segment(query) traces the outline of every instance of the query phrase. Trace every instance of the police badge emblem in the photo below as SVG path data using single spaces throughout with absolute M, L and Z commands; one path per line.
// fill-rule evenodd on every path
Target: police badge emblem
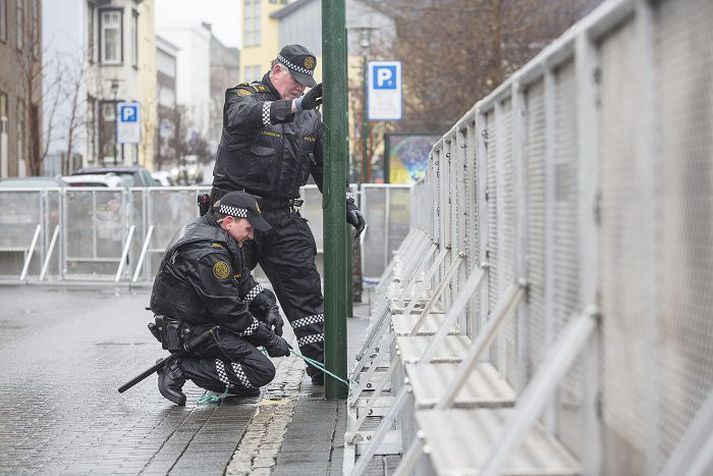
M 230 274 L 230 268 L 228 264 L 224 261 L 219 261 L 214 264 L 213 269 L 213 273 L 216 278 L 221 279 L 226 279 Z
M 304 67 L 309 70 L 312 70 L 315 66 L 315 58 L 311 57 L 312 56 L 307 56 L 304 61 Z

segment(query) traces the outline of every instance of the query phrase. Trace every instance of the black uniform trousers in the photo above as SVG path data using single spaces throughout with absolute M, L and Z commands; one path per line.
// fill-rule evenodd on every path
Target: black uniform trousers
M 295 333 L 301 353 L 320 362 L 324 362 L 324 330 L 323 297 L 321 289 L 321 281 L 315 262 L 317 249 L 314 238 L 307 222 L 299 213 L 291 208 L 270 209 L 263 206 L 263 216 L 273 228 L 266 232 L 255 231 L 255 239 L 244 244 L 244 254 L 247 266 L 252 269 L 259 263 L 270 281 L 282 308 Z
M 275 368 L 270 359 L 249 342 L 237 335 L 227 331 L 221 330 L 217 339 L 209 343 L 206 347 L 181 358 L 180 366 L 186 377 L 202 388 L 216 392 L 233 391 L 238 392 L 256 389 L 271 382 L 275 376 Z

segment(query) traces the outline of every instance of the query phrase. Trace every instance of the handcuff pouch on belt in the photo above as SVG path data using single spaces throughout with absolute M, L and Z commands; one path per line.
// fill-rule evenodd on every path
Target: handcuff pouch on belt
M 163 349 L 173 352 L 183 350 L 183 343 L 190 339 L 191 331 L 179 321 L 159 314 L 155 316 L 155 322 L 148 325 L 149 329 L 156 339 L 160 341 Z

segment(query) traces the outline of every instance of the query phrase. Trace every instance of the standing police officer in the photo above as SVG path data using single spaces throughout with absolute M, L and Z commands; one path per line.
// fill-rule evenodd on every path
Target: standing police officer
M 181 390 L 186 378 L 205 389 L 245 396 L 259 396 L 259 387 L 268 384 L 276 374 L 272 362 L 255 347 L 264 346 L 271 357 L 288 356 L 289 345 L 267 325 L 253 317 L 272 318 L 255 304 L 255 295 L 250 292 L 258 287 L 244 264 L 242 245 L 245 241 L 253 238 L 255 230 L 268 231 L 270 226 L 264 219 L 254 198 L 243 192 L 230 192 L 215 204 L 214 211 L 185 224 L 168 245 L 154 283 L 150 304 L 152 312 L 163 317 L 164 326 L 171 326 L 179 332 L 189 329 L 192 336 L 200 335 L 215 324 L 220 329 L 208 346 L 170 363 L 159 370 L 159 391 L 167 399 L 179 405 L 185 405 L 186 398 Z
M 304 355 L 322 362 L 324 353 L 324 324 L 321 280 L 315 265 L 316 247 L 310 228 L 295 208 L 303 204 L 299 197 L 300 186 L 306 184 L 310 173 L 321 192 L 323 180 L 322 125 L 320 115 L 314 109 L 322 103 L 322 85 L 315 82 L 313 76 L 316 65 L 316 57 L 301 45 L 290 45 L 283 48 L 262 80 L 239 85 L 226 91 L 221 142 L 217 154 L 211 198 L 213 202 L 229 191 L 243 190 L 257 197 L 271 230 L 256 232 L 254 243 L 247 244 L 246 257 L 251 267 L 259 263 L 269 279 L 283 309 L 295 332 L 300 349 Z M 347 201 L 347 221 L 360 232 L 365 228 L 365 219 L 350 197 Z M 314 384 L 323 384 L 323 374 L 309 367 L 308 371 Z M 313 88 L 302 97 L 306 87 Z

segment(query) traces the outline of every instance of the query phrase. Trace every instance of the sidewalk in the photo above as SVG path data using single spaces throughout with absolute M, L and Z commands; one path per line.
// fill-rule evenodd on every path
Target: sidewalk
M 34 286 L 0 286 L 0 360 L 4 365 L 0 380 L 0 474 L 195 474 L 314 475 L 341 474 L 346 413 L 346 401 L 324 401 L 324 387 L 313 387 L 304 370 L 304 362 L 296 357 L 275 359 L 278 375 L 260 397 L 226 399 L 220 404 L 196 405 L 204 391 L 189 382 L 184 388 L 189 401 L 185 407 L 175 406 L 159 395 L 154 375 L 121 395 L 116 389 L 165 354 L 145 328 L 151 314 L 144 311 L 150 292 L 146 289 L 98 289 Z M 348 323 L 349 358 L 348 371 L 368 324 L 368 305 L 358 305 Z M 383 475 L 383 461 L 374 461 L 374 474 Z M 285 332 L 294 340 L 288 325 Z

